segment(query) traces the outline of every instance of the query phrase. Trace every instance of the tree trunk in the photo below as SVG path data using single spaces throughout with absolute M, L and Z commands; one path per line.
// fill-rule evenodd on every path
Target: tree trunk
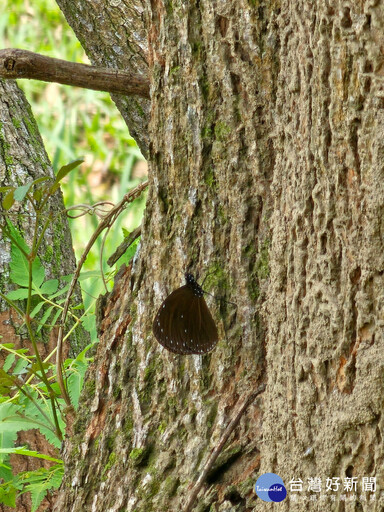
M 197 510 L 238 511 L 265 510 L 266 504 L 256 497 L 252 488 L 260 474 L 271 471 L 281 476 L 289 493 L 280 510 L 306 510 L 311 498 L 311 510 L 382 511 L 383 463 L 381 407 L 383 392 L 383 208 L 384 204 L 382 59 L 384 7 L 374 0 L 347 7 L 338 2 L 307 2 L 303 0 L 215 2 L 204 0 L 189 3 L 180 1 L 147 2 L 145 14 L 152 99 L 149 133 L 150 184 L 140 250 L 131 267 L 122 269 L 108 300 L 100 327 L 101 339 L 93 370 L 89 375 L 74 435 L 66 445 L 67 474 L 55 510 L 60 511 L 183 511 L 193 486 L 240 402 L 264 380 L 268 388 L 262 399 L 250 404 L 211 471 L 196 502 Z M 201 278 L 212 272 L 204 287 L 238 306 L 206 298 L 220 330 L 221 340 L 212 354 L 201 356 L 176 356 L 161 348 L 151 333 L 152 320 L 162 300 L 183 282 L 183 273 L 190 268 Z M 92 5 L 78 0 L 67 18 L 78 24 L 94 61 L 97 53 L 109 55 L 114 38 L 124 39 L 109 26 L 110 15 L 97 35 L 84 27 L 94 27 L 100 20 Z M 123 29 L 130 2 L 122 1 L 102 5 L 107 13 L 118 12 Z M 376 502 L 361 487 L 364 478 L 377 478 Z M 355 477 L 358 483 L 354 500 L 343 488 L 346 479 Z M 321 493 L 308 490 L 308 478 L 321 478 Z M 290 493 L 290 480 L 303 480 L 303 492 Z M 326 478 L 340 478 L 338 490 L 326 490 Z M 132 47 L 119 44 L 124 55 L 131 55 Z
M 142 0 L 118 0 L 90 2 L 86 0 L 56 0 L 58 4 L 82 45 L 92 63 L 97 66 L 115 69 L 129 69 L 145 76 L 148 76 L 147 47 L 147 37 L 143 22 L 145 12 Z M 134 137 L 144 156 L 148 156 L 148 148 L 149 144 L 148 133 L 149 101 L 138 97 L 128 97 L 121 95 L 115 94 L 111 95 L 129 128 L 130 134 Z

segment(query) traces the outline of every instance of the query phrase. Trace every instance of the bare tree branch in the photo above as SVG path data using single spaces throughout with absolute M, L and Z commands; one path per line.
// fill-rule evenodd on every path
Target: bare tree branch
M 100 68 L 83 64 L 70 62 L 19 49 L 2 49 L 0 53 L 0 78 L 9 79 L 16 79 L 25 78 L 58 83 L 90 89 L 128 95 L 137 95 L 149 99 L 149 80 L 140 75 L 114 69 Z

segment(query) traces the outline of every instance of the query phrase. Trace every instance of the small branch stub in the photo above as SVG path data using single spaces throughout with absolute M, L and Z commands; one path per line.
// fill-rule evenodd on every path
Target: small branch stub
M 265 391 L 266 385 L 262 383 L 256 390 L 252 390 L 240 404 L 236 409 L 231 420 L 225 429 L 218 443 L 211 453 L 200 474 L 186 502 L 183 512 L 191 512 L 193 508 L 197 497 L 205 481 L 210 470 L 214 464 L 230 436 L 240 421 L 242 416 L 249 406 L 256 398 L 258 396 Z
M 2 49 L 0 53 L 0 78 L 9 79 L 16 79 L 25 78 L 57 83 L 120 94 L 141 96 L 149 99 L 149 80 L 140 75 L 118 70 L 106 68 L 100 68 L 88 65 L 70 62 L 45 56 L 25 50 L 17 49 Z

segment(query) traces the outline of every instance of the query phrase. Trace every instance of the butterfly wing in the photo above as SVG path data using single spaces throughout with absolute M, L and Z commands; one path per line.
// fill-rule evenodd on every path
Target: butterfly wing
M 187 316 L 187 324 L 184 330 L 185 340 L 186 346 L 195 354 L 202 354 L 211 351 L 216 345 L 218 341 L 218 333 L 216 325 L 209 310 L 204 297 L 198 297 L 194 296 L 194 300 L 190 307 L 190 312 Z
M 156 338 L 162 346 L 172 352 L 180 354 L 201 354 L 212 350 L 217 343 L 218 339 L 218 332 L 214 321 L 203 297 L 196 296 L 190 286 L 185 285 L 172 292 L 164 301 L 160 307 L 153 323 L 153 331 Z
M 184 330 L 184 319 L 186 319 L 189 311 L 190 302 L 194 297 L 193 293 L 186 284 L 172 292 L 164 301 L 160 307 L 153 323 L 153 331 L 156 338 L 161 345 L 172 352 L 182 354 L 189 354 L 193 352 L 185 345 L 185 338 L 182 334 Z

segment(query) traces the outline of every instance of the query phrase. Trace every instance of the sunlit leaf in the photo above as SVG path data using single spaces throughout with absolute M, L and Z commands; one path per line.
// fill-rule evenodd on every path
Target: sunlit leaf
M 4 197 L 2 203 L 2 205 L 5 210 L 9 210 L 12 206 L 14 203 L 14 189 L 11 189 Z
M 18 201 L 22 201 L 25 197 L 26 195 L 29 191 L 33 184 L 33 182 L 29 182 L 31 183 L 17 187 L 14 191 L 14 199 Z
M 7 298 L 13 301 L 18 300 L 22 300 L 27 298 L 28 296 L 28 289 L 26 288 L 19 288 L 19 289 L 8 292 L 6 295 Z
M 52 279 L 45 281 L 42 285 L 39 291 L 43 294 L 50 295 L 56 292 L 58 287 L 59 282 L 58 279 Z
M 60 181 L 74 169 L 84 162 L 84 160 L 82 159 L 78 159 L 68 164 L 61 167 L 57 173 L 55 181 L 51 188 L 51 193 L 55 192 L 59 187 L 60 185 Z

